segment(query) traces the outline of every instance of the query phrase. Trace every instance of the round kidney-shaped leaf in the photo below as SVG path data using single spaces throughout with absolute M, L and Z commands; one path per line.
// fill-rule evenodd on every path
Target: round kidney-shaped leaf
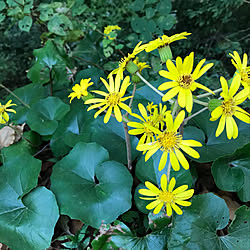
M 27 122 L 31 129 L 37 132 L 42 135 L 52 135 L 58 126 L 58 120 L 61 120 L 64 116 L 70 109 L 69 105 L 66 104 L 62 102 L 59 98 L 55 97 L 48 97 L 46 98 L 41 100 L 33 105 L 27 116 Z
M 43 187 L 38 187 L 33 189 L 37 184 L 37 179 L 40 171 L 41 165 L 40 161 L 25 153 L 20 156 L 14 149 L 13 152 L 9 152 L 7 157 L 4 156 L 4 165 L 0 169 L 0 242 L 1 242 L 7 245 L 13 250 L 38 250 L 45 249 L 49 247 L 54 232 L 54 228 L 59 216 L 58 208 L 54 194 L 50 191 Z
M 53 169 L 53 173 L 51 179 L 51 190 L 56 194 L 61 213 L 70 216 L 71 218 L 78 219 L 98 229 L 102 222 L 107 223 L 111 223 L 120 215 L 126 211 L 131 207 L 131 196 L 132 178 L 125 166 L 120 163 L 113 161 L 108 161 L 108 151 L 96 143 L 88 143 L 90 144 L 79 142 L 81 143 L 76 144 L 69 154 L 56 164 Z

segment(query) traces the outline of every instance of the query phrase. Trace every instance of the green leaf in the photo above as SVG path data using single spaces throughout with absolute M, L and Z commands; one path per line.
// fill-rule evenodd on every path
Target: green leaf
M 40 19 L 44 22 L 48 21 L 53 17 L 54 13 L 53 9 L 48 6 L 49 7 L 43 8 L 40 12 Z
M 136 1 L 132 1 L 134 2 L 130 4 L 130 9 L 132 9 L 134 11 L 138 11 L 143 10 L 144 6 L 144 0 L 134 0 Z
M 45 88 L 39 85 L 35 84 L 28 84 L 28 85 L 15 89 L 14 92 L 23 102 L 30 106 L 38 101 L 42 98 L 45 97 L 46 93 Z M 10 96 L 7 96 L 6 101 L 9 100 L 13 100 L 13 104 L 14 103 L 18 105 L 13 108 L 16 110 L 16 114 L 13 117 L 12 121 L 18 124 L 21 124 L 27 121 L 27 114 L 29 109 L 20 102 L 17 98 L 12 95 L 8 95 Z
M 162 31 L 166 30 L 170 30 L 176 22 L 176 18 L 172 15 L 171 14 L 164 16 L 159 16 L 161 17 L 157 18 L 156 22 L 158 26 Z
M 147 19 L 148 19 L 152 18 L 155 14 L 156 10 L 154 8 L 150 7 L 145 10 L 146 11 L 146 15 Z
M 58 120 L 60 120 L 67 114 L 70 109 L 69 105 L 66 104 L 62 102 L 59 98 L 55 97 L 48 97 L 46 98 L 41 100 L 33 105 L 32 104 L 31 110 L 29 110 L 27 117 L 27 122 L 31 129 L 37 132 L 42 135 L 52 135 L 58 126 Z
M 229 249 L 222 245 L 222 239 L 217 234 L 217 230 L 221 230 L 225 228 L 229 221 L 229 211 L 226 204 L 224 200 L 215 195 L 211 193 L 207 193 L 192 197 L 192 205 L 183 209 L 184 213 L 180 216 L 176 215 L 173 221 L 170 237 L 168 244 L 168 249 Z
M 4 8 L 5 10 L 6 5 L 5 2 L 1 0 L 0 3 L 0 10 L 1 12 Z
M 18 25 L 21 31 L 24 31 L 29 32 L 32 25 L 32 21 L 33 22 L 31 17 L 29 16 L 25 16 L 23 19 L 18 22 Z
M 63 15 L 54 15 L 50 20 L 48 23 L 48 30 L 53 33 L 60 36 L 65 36 L 67 30 L 72 30 L 73 28 L 73 26 L 70 20 L 67 16 Z
M 0 14 L 0 23 L 4 21 L 5 17 L 5 15 L 1 13 Z
M 223 243 L 224 250 L 225 249 L 230 249 L 245 250 L 247 245 L 249 245 L 250 233 L 250 212 L 249 207 L 245 206 L 243 206 L 238 209 L 237 209 L 235 213 L 235 217 L 228 229 L 229 234 L 225 236 L 220 237 L 220 238 Z
M 249 155 L 250 149 L 250 144 L 246 144 L 243 148 L 239 149 L 232 155 L 226 156 L 218 159 L 213 163 L 212 168 L 212 173 L 216 184 L 219 189 L 232 192 L 238 192 L 238 196 L 239 196 L 241 200 L 245 202 L 250 201 L 250 181 L 249 183 L 250 175 L 250 159 Z
M 11 154 L 4 158 L 4 164 L 0 169 L 0 198 L 0 242 L 4 243 L 14 250 L 19 250 L 21 245 L 23 250 L 37 250 L 49 248 L 54 231 L 55 225 L 59 217 L 59 213 L 55 197 L 52 192 L 43 187 L 38 187 L 33 189 L 37 184 L 37 180 L 41 166 L 41 162 L 26 153 L 20 155 L 17 151 L 13 150 Z
M 172 8 L 171 4 L 171 0 L 162 0 L 157 4 L 156 8 L 160 14 L 167 15 L 169 12 L 170 14 L 170 12 Z
M 131 196 L 132 178 L 125 166 L 117 162 L 112 161 L 108 161 L 108 152 L 102 147 L 95 143 L 86 144 L 80 142 L 73 148 L 71 152 L 54 166 L 51 178 L 51 190 L 56 194 L 61 213 L 70 216 L 71 218 L 78 219 L 91 226 L 97 228 L 99 228 L 102 223 L 111 223 L 120 215 L 126 211 L 131 207 Z
M 213 161 L 220 157 L 233 153 L 236 149 L 240 148 L 249 143 L 249 125 L 237 119 L 235 119 L 239 129 L 239 136 L 235 139 L 227 140 L 226 133 L 225 129 L 219 137 L 215 137 L 215 133 L 218 125 L 218 121 L 213 122 L 209 121 L 210 115 L 210 111 L 206 111 L 193 118 L 191 122 L 195 124 L 199 128 L 192 127 L 184 129 L 184 139 L 192 139 L 202 142 L 203 146 L 195 149 L 200 153 L 200 159 L 193 159 L 198 162 L 208 162 Z

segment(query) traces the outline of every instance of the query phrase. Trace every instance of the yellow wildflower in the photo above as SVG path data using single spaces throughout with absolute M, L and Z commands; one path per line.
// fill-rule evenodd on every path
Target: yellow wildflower
M 220 94 L 224 99 L 221 105 L 212 111 L 210 121 L 214 121 L 221 117 L 216 132 L 216 138 L 223 132 L 226 124 L 226 131 L 228 139 L 234 138 L 234 139 L 238 137 L 238 128 L 236 123 L 233 117 L 234 116 L 246 123 L 250 123 L 250 114 L 241 108 L 237 106 L 243 102 L 247 98 L 248 94 L 248 89 L 241 90 L 237 95 L 235 95 L 239 88 L 240 87 L 241 77 L 238 73 L 233 79 L 231 86 L 228 91 L 228 86 L 227 82 L 224 77 L 221 77 L 220 80 L 222 87 L 222 93 Z
M 172 216 L 172 209 L 179 215 L 183 214 L 183 211 L 176 204 L 180 205 L 181 206 L 190 206 L 192 202 L 186 200 L 192 197 L 194 193 L 194 189 L 192 189 L 186 190 L 188 189 L 188 185 L 183 185 L 175 189 L 174 189 L 176 182 L 175 178 L 173 177 L 170 181 L 168 186 L 167 183 L 167 178 L 165 174 L 163 174 L 161 178 L 161 189 L 160 189 L 153 184 L 148 181 L 145 182 L 145 186 L 149 189 L 139 189 L 139 193 L 146 196 L 150 196 L 148 197 L 140 197 L 140 199 L 147 200 L 154 200 L 153 202 L 149 203 L 145 208 L 149 210 L 154 209 L 153 212 L 154 214 L 158 214 L 161 210 L 164 205 L 166 206 L 166 212 L 168 216 Z
M 90 78 L 86 79 L 82 79 L 80 82 L 80 86 L 79 84 L 75 84 L 72 88 L 73 91 L 68 97 L 72 98 L 70 100 L 70 104 L 72 100 L 73 100 L 76 96 L 78 100 L 79 99 L 83 96 L 87 96 L 88 94 L 87 88 L 95 83 L 91 82 L 90 83 L 88 82 L 92 79 Z
M 167 128 L 163 132 L 158 129 L 153 127 L 149 127 L 156 135 L 156 141 L 151 143 L 142 144 L 137 147 L 137 150 L 142 151 L 148 150 L 145 156 L 145 162 L 155 153 L 159 150 L 163 151 L 159 165 L 159 171 L 161 171 L 165 166 L 167 162 L 168 156 L 169 154 L 171 164 L 174 170 L 177 171 L 180 169 L 180 163 L 184 169 L 189 169 L 189 164 L 182 152 L 179 150 L 181 149 L 190 156 L 194 158 L 198 158 L 200 157 L 199 153 L 195 150 L 190 147 L 200 147 L 203 145 L 199 142 L 194 140 L 183 140 L 181 135 L 177 132 L 185 117 L 185 112 L 183 109 L 177 116 L 174 121 L 170 113 L 166 114 L 166 124 Z
M 85 104 L 94 104 L 87 109 L 87 111 L 91 110 L 95 108 L 101 108 L 95 113 L 94 118 L 95 118 L 101 113 L 107 109 L 108 107 L 108 109 L 104 118 L 104 123 L 107 123 L 109 120 L 112 112 L 114 109 L 114 114 L 117 121 L 120 122 L 122 121 L 122 115 L 120 109 L 120 108 L 123 109 L 129 113 L 131 113 L 131 108 L 130 110 L 129 106 L 124 103 L 122 103 L 133 96 L 125 97 L 124 96 L 125 94 L 128 86 L 130 85 L 130 79 L 128 75 L 124 80 L 121 86 L 121 80 L 118 74 L 117 76 L 116 74 L 115 83 L 112 75 L 109 79 L 109 85 L 104 78 L 100 78 L 103 83 L 108 91 L 109 93 L 104 92 L 104 91 L 97 90 L 91 91 L 102 96 L 104 96 L 104 99 L 98 98 L 88 99 L 90 100 L 85 101 Z
M 139 62 L 139 58 L 137 56 L 134 61 L 133 59 L 133 62 L 137 65 L 138 69 L 138 71 L 141 75 L 142 70 L 146 68 L 152 68 L 145 62 Z
M 0 102 L 0 124 L 4 124 L 8 122 L 9 120 L 9 116 L 7 112 L 11 112 L 16 113 L 16 111 L 12 109 L 9 109 L 9 107 L 14 106 L 16 106 L 16 104 L 12 103 L 11 104 L 12 100 L 10 100 L 4 105 L 3 106 Z
M 120 77 L 120 79 L 123 79 L 123 72 L 126 70 L 124 69 L 128 69 L 129 66 L 132 67 L 134 72 L 130 72 L 130 69 L 129 72 L 131 73 L 135 73 L 138 69 L 138 67 L 133 63 L 132 59 L 134 59 L 136 55 L 145 49 L 145 45 L 141 45 L 142 42 L 140 41 L 136 46 L 131 54 L 128 53 L 128 56 L 121 59 L 121 61 L 119 63 L 119 67 L 111 72 L 108 77 L 108 79 L 111 75 L 116 74 L 118 74 Z
M 121 28 L 117 25 L 109 25 L 105 27 L 104 30 L 104 34 L 107 35 L 108 39 L 110 40 L 114 40 L 115 38 L 116 37 L 112 37 L 108 35 L 112 32 L 114 31 L 112 30 L 121 30 Z
M 182 33 L 171 36 L 170 37 L 166 35 L 161 36 L 161 38 L 158 38 L 152 41 L 151 41 L 147 44 L 146 44 L 147 46 L 145 50 L 147 52 L 153 51 L 154 50 L 158 48 L 163 48 L 161 47 L 167 46 L 171 43 L 178 40 L 185 39 L 187 38 L 185 37 L 189 35 L 192 33 L 183 32 Z
M 178 103 L 182 108 L 186 107 L 187 112 L 192 112 L 193 103 L 193 99 L 192 92 L 196 90 L 196 88 L 200 88 L 204 90 L 214 94 L 211 90 L 199 83 L 194 81 L 199 78 L 209 69 L 213 66 L 213 63 L 209 63 L 202 68 L 202 66 L 205 62 L 205 59 L 201 60 L 193 72 L 191 73 L 193 69 L 194 53 L 195 52 L 191 52 L 190 55 L 185 58 L 183 62 L 181 58 L 177 56 L 176 63 L 176 67 L 171 60 L 168 60 L 166 64 L 168 71 L 162 70 L 158 71 L 160 75 L 173 81 L 166 82 L 160 85 L 158 89 L 162 91 L 169 89 L 172 89 L 166 93 L 162 98 L 163 101 L 166 101 L 172 98 L 178 94 Z
M 241 78 L 241 82 L 244 87 L 244 88 L 248 89 L 248 97 L 250 100 L 250 66 L 247 67 L 247 64 L 248 58 L 246 53 L 245 52 L 243 56 L 243 60 L 241 63 L 241 59 L 238 53 L 239 52 L 234 51 L 233 54 L 229 53 L 229 55 L 234 59 L 231 59 L 232 64 L 233 64 L 238 71 L 237 73 L 240 74 Z

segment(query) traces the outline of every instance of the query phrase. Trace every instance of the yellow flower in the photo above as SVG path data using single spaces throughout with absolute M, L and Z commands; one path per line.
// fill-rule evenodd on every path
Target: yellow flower
M 241 90 L 237 95 L 235 95 L 239 88 L 241 79 L 240 75 L 238 73 L 233 79 L 231 86 L 228 91 L 228 86 L 227 82 L 223 76 L 220 79 L 222 87 L 222 93 L 220 94 L 224 99 L 221 105 L 212 111 L 210 121 L 214 121 L 221 117 L 216 132 L 216 138 L 223 132 L 226 124 L 226 131 L 228 139 L 234 138 L 234 139 L 238 137 L 238 128 L 236 123 L 233 117 L 234 116 L 246 123 L 250 123 L 250 115 L 246 111 L 236 105 L 241 104 L 248 96 L 248 89 Z
M 120 122 L 122 121 L 122 115 L 120 109 L 120 108 L 123 109 L 129 113 L 131 113 L 131 108 L 130 110 L 129 106 L 124 103 L 122 103 L 133 96 L 126 97 L 122 97 L 124 96 L 128 86 L 130 85 L 130 79 L 128 75 L 124 80 L 121 86 L 121 81 L 119 75 L 117 75 L 114 82 L 113 76 L 112 75 L 109 79 L 109 85 L 104 78 L 100 78 L 103 83 L 108 91 L 109 93 L 104 92 L 99 90 L 95 90 L 91 92 L 104 96 L 104 99 L 96 98 L 90 99 L 86 101 L 85 100 L 85 104 L 91 104 L 95 103 L 94 105 L 90 106 L 87 110 L 87 111 L 91 110 L 95 108 L 101 108 L 95 113 L 94 118 L 95 118 L 101 113 L 108 108 L 108 109 L 104 118 L 104 123 L 107 123 L 109 120 L 112 112 L 114 109 L 114 114 L 117 121 Z
M 243 56 L 243 60 L 241 63 L 241 59 L 238 53 L 239 52 L 234 51 L 233 54 L 229 53 L 229 55 L 234 59 L 231 59 L 232 64 L 233 64 L 238 71 L 237 73 L 240 74 L 241 78 L 241 82 L 244 87 L 248 89 L 248 97 L 250 100 L 250 66 L 247 67 L 247 62 L 248 60 L 247 55 L 245 52 Z
M 161 178 L 161 190 L 153 184 L 147 181 L 145 182 L 145 186 L 149 189 L 139 189 L 139 193 L 146 196 L 152 196 L 150 197 L 140 197 L 140 199 L 147 200 L 154 200 L 154 201 L 150 203 L 145 207 L 149 210 L 154 209 L 153 212 L 154 214 L 158 214 L 161 210 L 164 205 L 166 206 L 166 211 L 168 216 L 172 216 L 172 209 L 179 215 L 183 214 L 183 211 L 176 204 L 180 205 L 181 206 L 190 206 L 192 202 L 186 201 L 186 200 L 192 197 L 194 193 L 194 189 L 192 189 L 186 190 L 188 189 L 188 185 L 183 185 L 179 187 L 174 190 L 175 185 L 176 181 L 174 177 L 170 180 L 168 187 L 167 186 L 167 178 L 165 174 L 163 174 Z
M 162 91 L 169 89 L 172 89 L 166 93 L 162 98 L 163 101 L 166 101 L 172 98 L 178 94 L 178 103 L 182 108 L 186 107 L 187 112 L 192 112 L 193 102 L 192 92 L 196 90 L 196 88 L 200 88 L 204 90 L 214 94 L 211 90 L 199 83 L 194 81 L 199 78 L 209 69 L 213 66 L 213 63 L 209 63 L 202 68 L 202 66 L 205 62 L 205 59 L 201 60 L 193 72 L 191 73 L 193 69 L 194 53 L 192 51 L 190 55 L 185 58 L 183 62 L 181 58 L 177 56 L 176 63 L 176 67 L 171 60 L 168 60 L 166 64 L 168 71 L 162 70 L 158 71 L 160 75 L 173 81 L 166 82 L 160 85 L 158 89 Z
M 104 34 L 107 35 L 107 36 L 109 40 L 113 40 L 116 38 L 114 37 L 108 36 L 113 30 L 121 30 L 121 28 L 117 25 L 109 25 L 105 27 L 104 30 Z
M 164 35 L 160 38 L 154 39 L 156 40 L 151 41 L 148 43 L 146 48 L 145 51 L 148 52 L 152 51 L 158 48 L 161 48 L 167 46 L 171 43 L 178 40 L 185 39 L 187 38 L 185 37 L 189 35 L 192 33 L 183 32 L 182 33 L 171 36 Z
M 200 156 L 198 152 L 190 147 L 200 147 L 203 145 L 199 142 L 194 140 L 183 140 L 181 135 L 177 132 L 185 117 L 185 112 L 183 109 L 177 116 L 174 121 L 170 113 L 166 114 L 166 123 L 167 129 L 162 132 L 160 130 L 153 127 L 148 127 L 157 135 L 155 142 L 143 144 L 138 146 L 136 150 L 143 151 L 148 150 L 145 156 L 145 162 L 155 153 L 159 150 L 163 151 L 159 165 L 159 171 L 161 171 L 165 166 L 167 162 L 168 156 L 169 154 L 171 164 L 174 170 L 177 171 L 180 169 L 180 163 L 184 169 L 189 169 L 189 164 L 182 152 L 179 150 L 181 149 L 190 156 L 194 158 L 199 158 Z
M 141 121 L 139 122 L 128 122 L 127 125 L 131 127 L 135 128 L 128 131 L 129 134 L 132 135 L 138 135 L 143 134 L 138 143 L 138 145 L 144 144 L 145 142 L 147 143 L 155 141 L 154 137 L 154 133 L 148 128 L 148 125 L 153 126 L 155 125 L 155 121 L 153 116 L 148 116 L 147 112 L 144 106 L 140 103 L 138 104 L 138 108 L 141 114 L 141 116 L 133 113 L 129 114 L 139 119 Z
M 137 56 L 134 61 L 133 59 L 133 62 L 137 65 L 138 69 L 138 71 L 141 75 L 142 70 L 146 68 L 152 68 L 145 62 L 139 62 L 139 58 Z
M 155 109 L 155 113 L 154 116 L 155 114 L 156 127 L 157 127 L 161 130 L 162 130 L 165 124 L 166 120 L 166 118 L 167 114 L 171 113 L 171 110 L 167 111 L 167 108 L 165 104 L 163 107 L 162 103 L 159 104 L 159 108 Z
M 72 98 L 70 100 L 70 104 L 71 102 L 76 96 L 79 100 L 82 96 L 87 96 L 88 94 L 87 88 L 95 83 L 91 82 L 90 83 L 88 82 L 92 79 L 90 78 L 86 79 L 82 79 L 80 82 L 80 86 L 79 84 L 75 84 L 72 88 L 73 91 L 68 97 Z
M 16 106 L 16 104 L 12 103 L 11 104 L 12 100 L 10 100 L 4 105 L 3 106 L 0 102 L 0 124 L 4 124 L 8 122 L 9 120 L 9 116 L 7 112 L 11 112 L 16 113 L 16 111 L 12 109 L 9 109 L 9 107 L 14 106 Z
M 108 77 L 108 79 L 111 75 L 116 74 L 118 74 L 120 77 L 120 79 L 123 79 L 123 73 L 128 66 L 129 62 L 131 65 L 129 65 L 133 67 L 133 64 L 135 69 L 135 66 L 137 71 L 138 69 L 138 67 L 132 61 L 133 57 L 134 59 L 136 55 L 145 49 L 146 46 L 145 45 L 141 45 L 142 42 L 140 41 L 136 46 L 131 54 L 128 53 L 128 56 L 121 59 L 121 61 L 119 63 L 119 67 L 111 72 Z
M 147 103 L 149 104 L 146 106 L 147 111 L 151 114 L 149 115 L 152 115 L 154 111 L 157 107 L 157 106 L 155 103 L 154 105 L 152 101 L 151 103 Z

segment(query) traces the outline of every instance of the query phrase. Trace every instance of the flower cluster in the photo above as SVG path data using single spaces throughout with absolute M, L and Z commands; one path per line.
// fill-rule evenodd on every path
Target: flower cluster
M 117 25 L 109 25 L 104 28 L 104 33 L 109 40 L 115 40 L 116 38 L 116 33 L 115 35 L 113 31 L 116 30 L 121 30 L 121 28 Z
M 194 68 L 194 51 L 183 59 L 179 57 L 172 61 L 172 54 L 169 44 L 178 40 L 184 39 L 192 33 L 183 32 L 169 37 L 164 35 L 146 44 L 138 43 L 132 53 L 122 58 L 118 67 L 111 72 L 108 77 L 109 83 L 104 79 L 100 78 L 107 92 L 99 90 L 91 90 L 92 94 L 102 96 L 99 98 L 91 95 L 87 100 L 83 98 L 86 105 L 90 104 L 87 111 L 97 108 L 94 119 L 104 111 L 104 123 L 108 122 L 111 116 L 115 117 L 118 122 L 125 122 L 130 128 L 127 133 L 138 137 L 139 141 L 136 149 L 143 152 L 146 161 L 157 152 L 161 153 L 158 170 L 162 171 L 167 165 L 167 175 L 163 174 L 160 181 L 161 189 L 149 182 L 145 182 L 146 189 L 140 189 L 139 193 L 147 197 L 139 197 L 145 200 L 153 200 L 145 207 L 157 214 L 165 205 L 167 215 L 171 217 L 173 209 L 179 216 L 183 211 L 177 206 L 190 206 L 191 202 L 187 201 L 194 193 L 193 189 L 187 190 L 189 186 L 183 185 L 174 189 L 176 182 L 175 178 L 170 178 L 170 170 L 179 171 L 182 166 L 185 170 L 189 169 L 189 163 L 186 157 L 187 155 L 195 159 L 200 157 L 199 153 L 195 148 L 203 146 L 199 141 L 183 138 L 183 130 L 186 112 L 193 113 L 193 102 L 208 107 L 209 105 L 197 99 L 205 96 L 214 95 L 221 90 L 212 91 L 207 87 L 197 82 L 213 65 L 213 63 L 206 63 L 206 59 L 200 60 Z M 231 55 L 233 64 L 237 70 L 230 86 L 224 77 L 220 77 L 222 88 L 219 100 L 212 99 L 218 104 L 211 110 L 211 122 L 220 119 L 215 135 L 219 136 L 226 127 L 227 139 L 238 138 L 238 128 L 234 117 L 246 123 L 250 123 L 250 115 L 243 109 L 238 106 L 250 97 L 250 82 L 249 78 L 250 68 L 247 64 L 247 55 L 243 54 L 243 62 L 235 50 Z M 143 51 L 149 52 L 158 49 L 162 63 L 166 63 L 166 70 L 160 70 L 159 75 L 168 80 L 159 85 L 158 90 L 141 76 L 142 69 L 151 67 L 145 62 L 140 62 L 137 55 Z M 173 103 L 172 109 L 168 109 L 166 105 L 162 103 L 156 104 L 150 103 L 146 106 L 139 102 L 137 112 L 132 112 L 131 108 L 137 83 L 141 80 L 162 97 L 162 101 Z M 90 78 L 83 80 L 72 88 L 73 92 L 68 96 L 72 99 L 88 96 L 87 88 L 93 84 Z M 107 36 L 120 26 L 107 26 L 104 32 Z M 130 78 L 134 84 L 133 95 L 126 95 L 127 89 L 131 85 Z M 195 97 L 195 92 L 198 88 L 209 92 Z M 200 113 L 198 112 L 188 117 L 186 121 Z M 129 106 L 125 103 L 130 98 Z M 128 73 L 133 77 L 123 75 Z M 164 95 L 161 91 L 167 91 Z M 242 83 L 243 90 L 240 89 Z

